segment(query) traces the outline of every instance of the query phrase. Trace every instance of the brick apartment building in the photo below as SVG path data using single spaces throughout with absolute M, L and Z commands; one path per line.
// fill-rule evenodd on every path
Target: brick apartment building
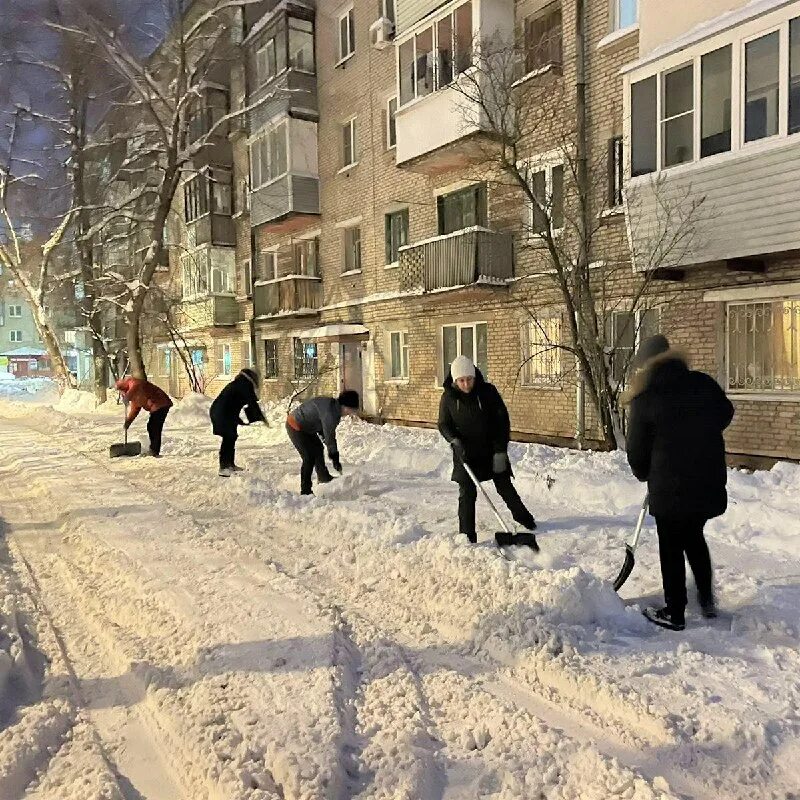
M 451 83 L 470 70 L 475 42 L 495 36 L 526 43 L 514 91 L 547 92 L 559 99 L 559 114 L 519 142 L 532 179 L 541 183 L 552 205 L 552 217 L 569 220 L 574 202 L 564 141 L 575 128 L 576 3 L 538 0 L 416 0 L 284 2 L 247 6 L 236 22 L 242 57 L 208 89 L 202 113 L 209 119 L 226 108 L 252 108 L 207 154 L 175 205 L 185 224 L 171 235 L 183 245 L 170 273 L 185 303 L 179 329 L 207 374 L 211 395 L 243 365 L 256 365 L 263 376 L 262 396 L 271 400 L 308 386 L 311 392 L 359 389 L 367 416 L 412 424 L 433 424 L 447 363 L 460 351 L 473 357 L 507 398 L 516 437 L 572 444 L 585 416 L 584 442 L 600 438 L 590 404 L 582 395 L 569 352 L 540 346 L 544 340 L 568 343 L 569 336 L 531 207 L 486 158 L 490 137 Z M 589 161 L 604 175 L 593 187 L 590 212 L 598 222 L 590 257 L 603 288 L 606 338 L 621 353 L 629 353 L 641 336 L 660 329 L 688 351 L 693 364 L 717 377 L 735 401 L 738 416 L 726 439 L 732 455 L 800 458 L 800 229 L 793 174 L 800 114 L 800 1 L 676 0 L 667 14 L 659 0 L 586 0 L 585 51 Z M 666 202 L 679 212 L 699 197 L 704 201 L 691 213 L 692 244 L 653 275 L 646 307 L 629 310 L 647 240 Z M 154 377 L 179 395 L 187 388 L 169 339 L 156 346 Z

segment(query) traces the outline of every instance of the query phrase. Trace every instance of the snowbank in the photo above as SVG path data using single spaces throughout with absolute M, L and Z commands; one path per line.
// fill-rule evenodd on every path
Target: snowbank
M 190 393 L 180 400 L 176 401 L 174 406 L 170 413 L 169 424 L 178 424 L 184 427 L 210 426 L 209 411 L 212 399 L 202 394 L 196 393 Z

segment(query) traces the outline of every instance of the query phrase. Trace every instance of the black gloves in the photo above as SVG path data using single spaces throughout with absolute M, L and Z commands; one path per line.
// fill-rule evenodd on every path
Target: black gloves
M 451 440 L 450 444 L 453 451 L 459 461 L 464 462 L 466 454 L 463 444 L 460 439 L 456 438 Z

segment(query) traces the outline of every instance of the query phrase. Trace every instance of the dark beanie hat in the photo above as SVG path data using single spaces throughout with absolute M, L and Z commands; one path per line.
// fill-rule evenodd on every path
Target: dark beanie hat
M 633 369 L 640 369 L 644 367 L 648 361 L 670 349 L 670 345 L 668 340 L 663 334 L 657 334 L 646 339 L 642 342 L 633 360 L 632 365 Z
M 360 402 L 359 393 L 354 390 L 345 390 L 340 393 L 337 399 L 342 406 L 354 409 L 358 409 Z
M 252 382 L 257 385 L 259 382 L 259 375 L 257 371 L 253 369 L 249 368 L 244 368 L 239 372 L 246 377 Z

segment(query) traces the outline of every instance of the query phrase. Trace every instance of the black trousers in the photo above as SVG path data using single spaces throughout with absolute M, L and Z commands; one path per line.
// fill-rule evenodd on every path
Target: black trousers
M 301 456 L 301 493 L 307 494 L 311 492 L 313 471 L 315 470 L 319 480 L 329 480 L 331 476 L 325 461 L 323 444 L 317 435 L 301 431 L 296 431 L 287 424 L 286 429 L 290 440 Z
M 153 454 L 160 455 L 162 440 L 162 433 L 166 418 L 171 407 L 166 407 L 155 411 L 150 414 L 147 424 L 147 429 L 150 441 L 150 449 Z
M 510 511 L 514 520 L 521 525 L 529 529 L 533 526 L 534 518 L 523 503 L 512 482 L 510 474 L 505 473 L 492 478 L 496 489 Z M 468 482 L 459 482 L 459 505 L 458 509 L 460 534 L 475 534 L 475 511 L 477 495 L 477 489 L 473 482 L 468 478 Z
M 221 436 L 221 441 L 219 453 L 219 463 L 220 469 L 229 468 L 233 467 L 235 463 L 235 450 L 238 434 L 235 432 Z
M 684 617 L 687 597 L 684 553 L 694 576 L 700 602 L 704 603 L 713 601 L 712 576 L 712 569 L 708 547 L 704 535 L 705 518 L 691 517 L 670 517 L 658 516 L 656 519 L 659 543 L 659 551 L 663 585 L 666 605 L 670 612 L 680 617 Z

